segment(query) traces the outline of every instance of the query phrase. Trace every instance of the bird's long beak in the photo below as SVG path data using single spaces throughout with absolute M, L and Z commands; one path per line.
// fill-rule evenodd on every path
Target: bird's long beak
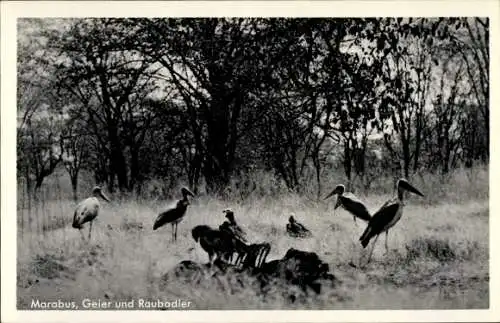
M 100 192 L 100 196 L 106 201 L 109 203 L 110 201 L 110 199 L 102 192 Z
M 401 188 L 402 188 L 408 191 L 423 197 L 425 196 L 417 189 L 407 182 L 401 182 L 400 184 Z
M 337 189 L 334 189 L 332 192 L 327 195 L 324 199 L 325 200 L 334 195 L 337 194 Z
M 195 197 L 194 193 L 193 193 L 189 190 L 186 188 L 184 188 L 183 191 L 184 196 L 190 195 L 191 197 Z

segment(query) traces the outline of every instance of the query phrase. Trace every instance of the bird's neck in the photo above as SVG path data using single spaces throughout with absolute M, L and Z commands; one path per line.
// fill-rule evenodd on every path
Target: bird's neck
M 178 201 L 177 205 L 179 208 L 183 208 L 186 209 L 189 204 L 188 199 L 187 201 L 187 197 L 186 199 L 182 199 Z
M 404 190 L 400 188 L 398 188 L 398 201 L 399 199 L 402 203 L 404 200 Z

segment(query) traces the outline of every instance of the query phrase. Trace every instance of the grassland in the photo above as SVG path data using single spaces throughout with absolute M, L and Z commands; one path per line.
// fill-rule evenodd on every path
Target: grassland
M 170 242 L 170 226 L 152 232 L 152 224 L 158 212 L 167 206 L 168 201 L 124 200 L 115 199 L 109 204 L 103 204 L 101 212 L 94 226 L 92 241 L 88 243 L 82 241 L 77 230 L 72 229 L 70 224 L 75 203 L 62 198 L 46 201 L 29 210 L 18 207 L 18 223 L 22 223 L 22 230 L 18 228 L 17 301 L 19 309 L 29 309 L 32 300 L 75 300 L 79 305 L 84 298 L 108 300 L 155 299 L 184 299 L 192 301 L 193 309 L 467 309 L 489 307 L 489 207 L 487 167 L 470 171 L 460 171 L 446 178 L 438 180 L 431 176 L 414 179 L 413 183 L 425 193 L 425 198 L 409 196 L 403 218 L 391 231 L 389 237 L 390 252 L 386 255 L 382 236 L 374 252 L 372 263 L 364 270 L 352 268 L 348 263 L 357 261 L 363 251 L 357 239 L 366 226 L 360 221 L 354 225 L 353 218 L 341 209 L 333 213 L 334 200 L 327 203 L 292 194 L 282 194 L 278 197 L 251 197 L 245 200 L 225 201 L 203 196 L 193 200 L 185 220 L 180 223 L 177 243 Z M 342 283 L 335 288 L 323 290 L 321 294 L 290 303 L 278 294 L 264 298 L 252 289 L 243 289 L 236 292 L 225 282 L 195 286 L 175 281 L 161 285 L 161 277 L 183 259 L 205 263 L 208 257 L 193 240 L 190 231 L 193 226 L 200 224 L 218 226 L 224 219 L 222 210 L 229 207 L 233 209 L 240 224 L 247 229 L 251 241 L 268 241 L 273 246 L 267 260 L 281 258 L 289 247 L 316 252 L 330 267 L 331 271 Z M 287 237 L 285 230 L 285 224 L 291 212 L 314 233 L 313 238 L 300 240 Z M 375 190 L 368 194 L 358 194 L 374 212 L 391 194 Z M 35 214 L 45 220 L 41 223 L 27 220 Z

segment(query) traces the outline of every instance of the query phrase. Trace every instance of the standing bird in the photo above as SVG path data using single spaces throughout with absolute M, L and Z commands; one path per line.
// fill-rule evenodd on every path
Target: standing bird
M 386 253 L 388 250 L 388 230 L 392 227 L 399 221 L 403 213 L 404 203 L 404 190 L 408 191 L 423 197 L 424 195 L 407 181 L 404 179 L 399 179 L 397 183 L 397 197 L 394 198 L 386 202 L 373 216 L 369 222 L 367 227 L 359 239 L 364 249 L 373 237 L 375 238 L 372 249 L 369 255 L 368 263 L 370 261 L 372 253 L 379 235 L 384 232 L 386 233 L 386 241 L 385 239 Z
M 228 221 L 224 221 L 219 227 L 219 232 L 227 239 L 231 240 L 233 247 L 230 252 L 229 262 L 232 263 L 234 253 L 237 253 L 237 257 L 234 265 L 238 265 L 244 257 L 246 255 L 248 246 L 245 241 L 243 241 L 240 237 L 235 234 L 234 229 Z
M 341 184 L 337 185 L 333 191 L 325 197 L 325 200 L 332 196 L 336 194 L 338 195 L 337 201 L 334 207 L 334 210 L 340 206 L 353 215 L 354 222 L 356 223 L 356 218 L 360 218 L 364 221 L 369 222 L 371 218 L 371 216 L 365 205 L 353 194 L 349 192 L 345 192 L 345 186 Z
M 178 224 L 183 218 L 186 213 L 187 208 L 189 204 L 188 195 L 194 197 L 194 195 L 191 191 L 184 187 L 180 190 L 183 197 L 182 199 L 178 200 L 175 206 L 159 214 L 159 216 L 157 217 L 153 226 L 153 231 L 170 222 L 172 226 L 172 239 L 173 241 L 177 239 L 177 228 Z
M 289 218 L 289 221 L 286 226 L 286 230 L 289 235 L 293 237 L 298 237 L 303 238 L 312 236 L 311 232 L 300 223 L 296 221 L 292 214 Z
M 210 264 L 212 264 L 217 259 L 223 259 L 227 261 L 230 257 L 234 251 L 234 243 L 232 239 L 226 234 L 218 230 L 213 229 L 206 225 L 198 225 L 192 229 L 192 236 L 195 241 L 200 243 L 201 247 L 208 253 Z
M 224 222 L 219 228 L 219 230 L 226 230 L 233 235 L 238 239 L 246 243 L 247 241 L 247 236 L 245 232 L 236 222 L 234 217 L 234 213 L 231 209 L 227 209 L 223 211 L 223 213 L 228 220 L 229 221 L 224 221 Z
M 108 202 L 111 202 L 106 195 L 102 191 L 101 187 L 95 186 L 92 191 L 92 196 L 84 200 L 78 204 L 76 208 L 74 213 L 74 217 L 72 225 L 73 228 L 79 229 L 83 239 L 83 234 L 81 231 L 83 224 L 90 221 L 89 228 L 89 233 L 88 238 L 90 241 L 91 235 L 92 225 L 92 221 L 98 216 L 99 212 L 100 205 L 98 197 L 102 198 Z

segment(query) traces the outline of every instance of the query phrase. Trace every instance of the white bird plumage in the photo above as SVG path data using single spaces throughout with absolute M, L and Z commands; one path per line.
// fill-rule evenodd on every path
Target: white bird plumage
M 109 198 L 104 194 L 99 186 L 95 186 L 92 192 L 92 196 L 84 200 L 78 204 L 75 210 L 73 220 L 72 227 L 81 230 L 83 228 L 83 224 L 90 222 L 89 227 L 89 234 L 88 239 L 90 240 L 91 236 L 92 224 L 93 220 L 99 215 L 100 203 L 98 197 L 102 198 L 108 202 L 110 202 Z M 83 233 L 82 236 L 83 239 Z

